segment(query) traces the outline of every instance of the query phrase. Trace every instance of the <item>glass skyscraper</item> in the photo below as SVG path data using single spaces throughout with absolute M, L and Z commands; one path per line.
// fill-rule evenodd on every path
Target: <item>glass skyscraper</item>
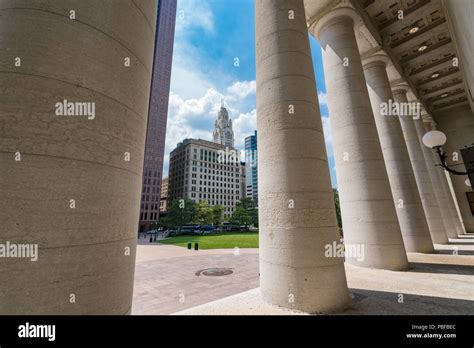
M 253 199 L 258 205 L 258 173 L 257 142 L 257 130 L 254 134 L 250 136 L 245 139 L 245 150 L 246 172 L 246 196 Z

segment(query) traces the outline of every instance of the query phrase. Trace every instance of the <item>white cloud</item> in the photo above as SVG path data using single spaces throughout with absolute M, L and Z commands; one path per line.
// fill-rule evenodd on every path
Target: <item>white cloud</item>
M 196 95 L 200 95 L 204 94 L 207 90 L 213 86 L 211 82 L 201 75 L 197 69 L 188 68 L 190 64 L 182 63 L 178 59 L 173 63 L 172 74 L 173 77 L 171 82 L 170 91 L 179 95 L 184 98 L 190 98 Z
M 333 153 L 332 136 L 328 114 L 328 103 L 327 94 L 322 92 L 318 92 L 318 97 L 320 108 L 323 128 L 325 139 L 326 150 L 328 157 L 333 157 Z
M 229 98 L 244 98 L 251 94 L 254 94 L 256 90 L 256 81 L 254 80 L 252 81 L 239 81 L 227 88 L 227 91 L 229 95 Z
M 179 1 L 178 5 L 176 23 L 176 36 L 184 35 L 189 30 L 198 28 L 203 30 L 208 33 L 214 33 L 215 28 L 214 17 L 213 13 L 207 1 L 200 0 L 188 0 L 184 1 Z
M 178 95 L 172 92 L 170 93 L 168 113 L 168 119 L 165 154 L 169 154 L 171 150 L 175 148 L 178 143 L 187 138 L 200 138 L 209 140 L 212 133 L 212 124 L 217 112 L 217 108 L 223 96 L 215 90 L 211 88 L 204 95 L 197 99 L 193 98 L 189 99 L 184 99 Z
M 235 118 L 233 122 L 233 126 L 235 141 L 235 146 L 240 149 L 244 149 L 244 142 L 246 136 L 253 135 L 256 128 L 256 109 L 254 109 L 249 112 L 241 113 Z
M 328 103 L 327 94 L 322 92 L 319 92 L 318 94 L 318 98 L 320 106 L 321 107 L 328 107 Z
M 325 140 L 326 150 L 328 157 L 333 157 L 333 155 L 332 135 L 329 122 L 329 118 L 327 117 L 322 117 L 322 122 Z
M 218 109 L 218 105 L 224 96 L 213 88 L 209 88 L 205 93 L 205 94 L 198 99 L 193 98 L 185 99 L 173 92 L 170 93 L 169 104 L 169 112 L 173 118 L 181 121 L 204 117 L 205 118 L 210 118 L 209 113 L 217 113 Z

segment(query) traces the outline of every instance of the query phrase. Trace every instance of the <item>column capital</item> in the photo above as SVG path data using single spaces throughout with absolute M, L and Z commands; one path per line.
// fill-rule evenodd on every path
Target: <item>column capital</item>
M 386 66 L 391 63 L 391 60 L 387 53 L 381 49 L 380 49 L 374 53 L 369 53 L 371 54 L 361 56 L 363 68 L 365 69 L 377 65 L 382 65 Z
M 322 13 L 319 18 L 313 19 L 313 23 L 311 23 L 309 27 L 309 31 L 313 33 L 315 37 L 319 40 L 319 34 L 324 27 L 329 24 L 336 22 L 342 18 L 347 18 L 351 20 L 355 26 L 362 22 L 362 20 L 360 16 L 354 8 L 349 2 L 343 1 L 334 7 L 329 10 Z
M 394 84 L 391 84 L 391 88 L 393 93 L 396 94 L 402 94 L 402 93 L 406 95 L 409 90 L 410 90 L 410 86 L 405 81 Z

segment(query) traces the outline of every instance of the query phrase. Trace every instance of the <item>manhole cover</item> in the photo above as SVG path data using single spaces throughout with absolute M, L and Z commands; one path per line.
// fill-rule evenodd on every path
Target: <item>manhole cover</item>
M 197 277 L 198 276 L 202 275 L 209 276 L 224 276 L 232 274 L 233 272 L 231 269 L 227 268 L 207 268 L 209 269 L 200 270 L 195 273 Z

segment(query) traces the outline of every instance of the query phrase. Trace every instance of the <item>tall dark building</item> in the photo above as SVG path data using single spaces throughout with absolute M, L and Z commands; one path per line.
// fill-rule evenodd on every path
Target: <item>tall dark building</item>
M 141 203 L 139 227 L 140 231 L 148 231 L 152 222 L 156 221 L 159 216 L 161 184 L 166 132 L 169 94 L 173 51 L 177 5 L 177 0 L 158 0 L 158 10 L 153 70 L 149 108 L 147 133 L 144 162 Z

